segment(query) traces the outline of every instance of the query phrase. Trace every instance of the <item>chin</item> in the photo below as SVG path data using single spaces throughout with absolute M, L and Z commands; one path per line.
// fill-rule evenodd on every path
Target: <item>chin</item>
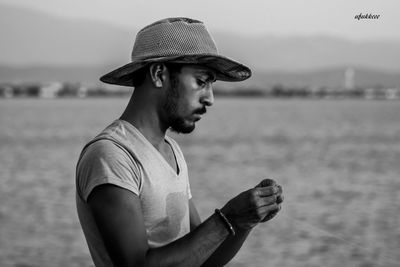
M 194 122 L 189 124 L 188 123 L 184 123 L 180 122 L 182 123 L 176 123 L 171 125 L 170 128 L 173 131 L 177 133 L 181 133 L 186 134 L 191 133 L 195 128 L 195 124 Z

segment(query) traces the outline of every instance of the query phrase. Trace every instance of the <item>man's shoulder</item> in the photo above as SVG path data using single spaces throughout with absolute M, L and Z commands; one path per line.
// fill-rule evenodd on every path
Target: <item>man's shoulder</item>
M 85 154 L 90 154 L 99 155 L 111 153 L 118 153 L 122 150 L 121 149 L 112 139 L 108 139 L 104 138 L 105 139 L 99 139 L 95 140 L 89 144 L 87 146 L 85 150 Z
M 109 165 L 125 163 L 132 163 L 132 159 L 129 155 L 126 150 L 125 150 L 120 146 L 116 143 L 111 140 L 107 139 L 99 139 L 89 144 L 83 151 L 78 162 L 78 166 L 83 165 L 90 166 L 88 165 L 96 166 L 100 164 L 104 165 L 105 164 Z
M 124 150 L 123 145 L 124 143 L 128 142 L 126 135 L 126 131 L 125 126 L 120 120 L 115 120 L 85 145 L 82 151 L 82 154 L 91 153 L 104 153 L 116 151 Z

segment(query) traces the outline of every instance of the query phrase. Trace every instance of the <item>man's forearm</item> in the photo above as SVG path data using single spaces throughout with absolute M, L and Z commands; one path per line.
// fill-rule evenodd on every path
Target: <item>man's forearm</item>
M 236 236 L 228 236 L 218 248 L 207 260 L 202 266 L 204 267 L 208 266 L 212 267 L 219 266 L 223 266 L 229 262 L 237 253 L 242 246 L 244 242 L 248 236 L 251 230 L 236 230 Z
M 144 266 L 200 266 L 212 255 L 228 236 L 229 232 L 224 223 L 215 213 L 195 229 L 183 237 L 165 246 L 159 248 L 151 249 L 147 252 Z

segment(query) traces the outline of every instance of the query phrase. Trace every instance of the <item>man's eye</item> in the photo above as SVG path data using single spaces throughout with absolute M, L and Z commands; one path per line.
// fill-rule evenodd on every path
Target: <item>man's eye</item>
M 199 86 L 203 86 L 206 85 L 206 81 L 199 79 L 197 79 L 197 82 Z

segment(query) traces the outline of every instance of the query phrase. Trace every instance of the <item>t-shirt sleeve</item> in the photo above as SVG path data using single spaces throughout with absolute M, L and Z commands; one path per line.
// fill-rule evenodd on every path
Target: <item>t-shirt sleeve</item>
M 139 196 L 141 185 L 141 177 L 139 168 L 134 158 L 124 149 L 115 143 L 109 140 L 98 140 L 90 145 L 84 152 L 77 166 L 77 191 L 81 198 L 86 202 L 92 190 L 97 186 L 103 184 L 112 184 L 121 187 L 130 191 Z

